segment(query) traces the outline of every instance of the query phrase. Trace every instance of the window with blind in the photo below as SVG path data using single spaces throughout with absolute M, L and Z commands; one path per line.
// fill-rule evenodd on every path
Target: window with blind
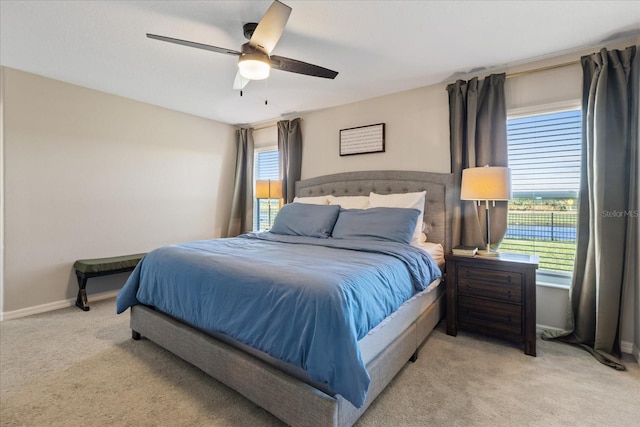
M 254 159 L 254 180 L 279 180 L 279 157 L 277 149 L 268 151 L 261 151 L 255 152 Z M 256 198 L 254 201 L 254 231 L 264 231 L 270 229 L 273 223 L 275 216 L 279 210 L 280 206 L 280 199 L 260 199 Z
M 578 195 L 580 176 L 581 142 L 581 110 L 566 111 L 531 115 L 509 118 L 507 124 L 509 165 L 511 169 L 513 198 L 509 203 L 508 226 L 506 235 L 501 245 L 501 250 L 506 252 L 538 254 L 540 261 L 540 271 L 560 276 L 572 274 L 575 259 Z

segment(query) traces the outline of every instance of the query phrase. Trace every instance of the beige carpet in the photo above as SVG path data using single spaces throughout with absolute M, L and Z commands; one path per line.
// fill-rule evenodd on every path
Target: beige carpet
M 1 322 L 0 327 L 0 426 L 78 426 L 128 425 L 137 426 L 282 426 L 277 419 L 200 371 L 146 340 L 131 341 L 127 314 L 115 316 L 115 303 L 112 299 L 92 304 L 91 311 L 85 313 L 74 307 L 31 317 Z M 627 361 L 628 371 L 620 372 L 599 364 L 585 351 L 563 344 L 538 340 L 538 358 L 530 357 L 511 344 L 463 333 L 455 337 L 446 336 L 442 322 L 421 349 L 417 363 L 409 363 L 358 422 L 360 426 L 640 426 L 640 365 Z

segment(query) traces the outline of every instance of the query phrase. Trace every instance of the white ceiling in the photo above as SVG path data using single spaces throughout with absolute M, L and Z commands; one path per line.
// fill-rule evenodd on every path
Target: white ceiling
M 273 70 L 267 82 L 255 81 L 246 86 L 243 98 L 231 88 L 237 68 L 237 59 L 231 56 L 148 39 L 147 32 L 238 50 L 244 40 L 242 24 L 259 20 L 272 1 L 20 1 L 0 0 L 0 64 L 6 66 L 168 108 L 232 124 L 254 124 L 274 119 L 451 80 L 454 73 L 464 73 L 476 68 L 505 67 L 579 50 L 640 33 L 640 1 L 282 1 L 293 9 L 284 33 L 273 53 L 340 71 L 335 81 Z

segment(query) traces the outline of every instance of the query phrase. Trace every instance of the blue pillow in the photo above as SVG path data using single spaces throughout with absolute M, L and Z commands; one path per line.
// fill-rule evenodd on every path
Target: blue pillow
M 320 205 L 300 203 L 291 203 L 283 206 L 278 213 L 270 230 L 274 234 L 301 236 L 321 238 L 328 238 L 331 234 L 340 210 L 340 205 Z
M 342 209 L 340 212 L 332 233 L 332 237 L 338 239 L 376 240 L 389 241 L 407 244 L 411 242 L 420 211 L 416 209 L 379 207 L 367 209 Z

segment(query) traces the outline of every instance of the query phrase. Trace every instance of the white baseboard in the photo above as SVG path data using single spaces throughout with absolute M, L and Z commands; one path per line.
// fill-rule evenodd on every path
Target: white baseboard
M 58 301 L 12 311 L 0 313 L 0 321 L 17 319 L 28 316 L 47 312 L 64 308 L 75 306 L 76 299 L 75 297 L 71 299 Z M 94 295 L 89 295 L 90 302 L 98 301 L 114 297 L 118 294 L 119 290 L 115 290 L 96 294 Z
M 633 344 L 633 342 L 621 341 L 620 345 L 621 345 L 621 353 L 631 354 L 635 359 L 638 364 L 640 364 L 640 349 Z M 555 327 L 545 326 L 547 325 L 536 324 L 536 331 L 539 336 L 544 330 L 549 330 L 558 331 L 563 329 Z
M 555 327 L 540 324 L 536 324 L 536 332 L 537 334 L 541 334 L 543 331 L 548 330 L 559 331 L 563 329 Z
M 633 342 L 623 341 L 621 341 L 621 351 L 624 353 L 631 354 L 635 359 L 638 364 L 640 364 L 640 349 L 636 346 L 635 346 Z

